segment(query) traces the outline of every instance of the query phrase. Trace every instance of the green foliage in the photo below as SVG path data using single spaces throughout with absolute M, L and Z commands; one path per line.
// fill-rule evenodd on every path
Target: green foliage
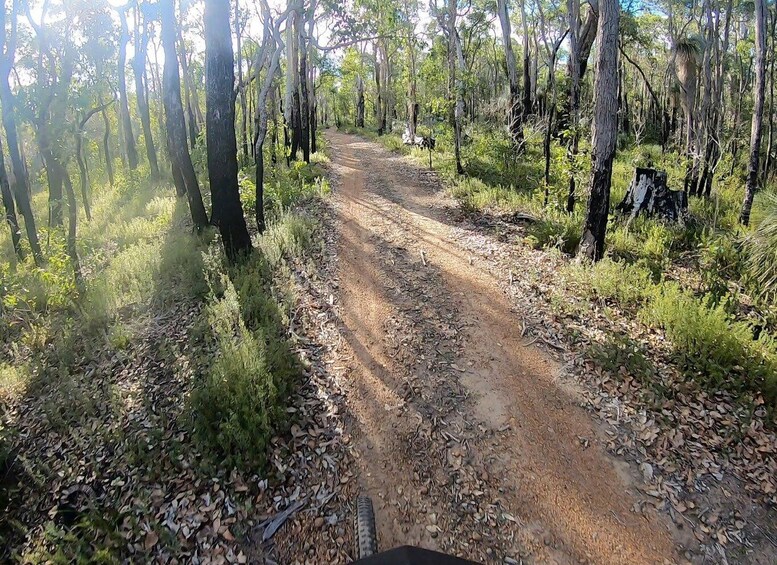
M 285 402 L 300 371 L 285 335 L 284 301 L 278 297 L 271 283 L 274 273 L 280 272 L 285 261 L 302 253 L 310 242 L 314 225 L 310 219 L 287 213 L 257 241 L 262 254 L 255 254 L 245 263 L 231 269 L 228 276 L 223 273 L 221 265 L 210 258 L 208 266 L 211 290 L 208 301 L 207 314 L 210 337 L 217 351 L 216 357 L 190 398 L 198 439 L 208 452 L 232 465 L 253 470 L 264 466 L 268 442 L 283 428 L 286 420 Z
M 605 258 L 591 266 L 578 264 L 570 265 L 571 278 L 576 281 L 582 292 L 592 299 L 611 300 L 624 307 L 640 305 L 647 297 L 653 285 L 652 274 L 648 268 L 638 264 L 632 264 Z
M 777 299 L 777 195 L 767 193 L 760 197 L 762 201 L 763 215 L 754 231 L 745 239 L 745 249 L 747 254 L 746 265 L 749 273 L 756 284 L 757 292 L 767 299 Z
M 664 330 L 674 346 L 675 354 L 688 375 L 694 379 L 712 386 L 732 389 L 739 392 L 763 393 L 767 400 L 773 403 L 777 400 L 777 342 L 764 331 L 754 339 L 754 329 L 750 323 L 735 321 L 722 304 L 713 307 L 708 299 L 695 297 L 691 292 L 682 289 L 675 283 L 668 283 L 656 288 L 652 298 L 640 313 L 641 320 Z
M 280 340 L 278 320 L 268 315 L 277 307 L 268 298 L 267 288 L 254 288 L 266 278 L 260 261 L 252 260 L 249 264 L 239 269 L 233 276 L 240 290 L 225 276 L 220 283 L 226 287 L 220 299 L 213 295 L 206 311 L 218 352 L 215 360 L 192 394 L 191 403 L 198 438 L 208 451 L 224 460 L 229 465 L 251 468 L 263 467 L 269 441 L 283 423 L 285 416 L 285 400 L 296 373 L 288 347 Z M 261 292 L 251 295 L 244 292 L 257 290 Z
M 651 387 L 656 386 L 656 369 L 654 365 L 646 355 L 644 349 L 637 343 L 627 336 L 619 334 L 608 335 L 604 342 L 595 342 L 589 347 L 588 355 L 601 367 L 610 374 L 633 377 L 642 383 Z

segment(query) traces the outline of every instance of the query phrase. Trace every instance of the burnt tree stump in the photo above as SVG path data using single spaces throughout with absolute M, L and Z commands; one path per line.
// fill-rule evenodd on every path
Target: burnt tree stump
M 628 222 L 630 222 L 641 213 L 649 217 L 655 217 L 670 222 L 683 222 L 687 215 L 688 207 L 686 192 L 670 190 L 667 185 L 667 172 L 649 168 L 637 167 L 632 181 L 623 200 L 617 205 L 616 210 L 623 214 L 628 216 Z

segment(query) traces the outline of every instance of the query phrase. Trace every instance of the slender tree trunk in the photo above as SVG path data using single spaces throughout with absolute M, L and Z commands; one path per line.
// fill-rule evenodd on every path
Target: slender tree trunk
M 599 16 L 599 4 L 597 0 L 593 0 L 589 2 L 589 7 L 585 22 L 580 32 L 580 38 L 578 44 L 578 58 L 579 78 L 583 79 L 588 66 L 588 60 L 595 40 L 597 36 L 597 32 Z
M 234 57 L 232 47 L 229 16 L 230 12 L 229 0 L 205 0 L 206 87 L 206 122 L 207 156 L 213 210 L 212 221 L 219 229 L 227 256 L 234 263 L 253 249 L 247 228 L 239 195 L 237 153 L 234 119 L 235 115 L 234 84 Z
M 509 91 L 507 115 L 508 131 L 515 148 L 519 153 L 523 147 L 523 115 L 516 61 L 512 46 L 511 25 L 507 4 L 507 0 L 497 0 L 497 10 L 501 28 L 503 46 L 505 54 L 505 64 Z
M 298 28 L 297 32 L 299 60 L 298 74 L 299 94 L 300 138 L 304 161 L 310 163 L 310 117 L 309 113 L 310 103 L 308 98 L 309 94 L 308 89 L 308 49 L 307 42 L 305 38 L 305 21 L 298 21 Z
M 130 115 L 126 85 L 126 57 L 127 45 L 130 38 L 125 14 L 122 7 L 118 11 L 121 23 L 121 34 L 119 44 L 118 77 L 119 104 L 128 165 L 131 170 L 135 170 L 138 165 L 138 156 L 133 135 Z
M 749 224 L 751 210 L 755 194 L 758 189 L 759 181 L 759 164 L 765 92 L 765 33 L 766 29 L 765 20 L 765 0 L 754 0 L 755 6 L 755 77 L 754 106 L 751 130 L 751 139 L 748 169 L 744 200 L 739 222 L 746 226 Z
M 521 15 L 523 31 L 523 113 L 524 120 L 531 114 L 532 108 L 531 65 L 529 41 L 529 32 L 527 16 L 525 6 L 526 0 L 520 0 Z
M 75 151 L 79 172 L 80 187 L 84 209 L 87 221 L 91 221 L 91 211 L 89 199 L 88 178 L 83 152 L 83 131 L 79 129 L 76 135 L 76 144 Z
M 57 163 L 59 170 L 57 173 L 62 180 L 66 193 L 68 204 L 68 220 L 67 251 L 70 258 L 73 270 L 76 287 L 79 293 L 83 293 L 85 289 L 77 247 L 77 204 L 75 194 L 69 174 L 66 168 L 63 164 Z
M 236 44 L 236 60 L 238 75 L 238 81 L 239 95 L 241 110 L 241 127 L 240 131 L 242 152 L 242 158 L 247 161 L 251 150 L 250 149 L 248 139 L 248 117 L 246 91 L 246 85 L 243 84 L 243 73 L 242 34 L 242 28 L 240 18 L 239 0 L 235 0 L 234 5 L 235 30 Z
M 594 117 L 592 143 L 592 168 L 590 196 L 580 244 L 579 255 L 592 261 L 598 261 L 603 255 L 609 207 L 612 167 L 616 149 L 617 127 L 617 85 L 619 6 L 618 0 L 600 0 L 598 28 L 599 45 L 596 57 L 596 70 L 594 86 Z
M 357 100 L 356 127 L 364 128 L 365 124 L 365 120 L 364 116 L 365 110 L 364 85 L 364 82 L 361 75 L 357 75 L 356 78 Z
M 580 76 L 578 46 L 579 42 L 579 15 L 580 7 L 579 0 L 568 0 L 570 49 L 569 64 L 570 83 L 569 98 L 571 138 L 568 147 L 568 157 L 570 168 L 567 203 L 567 210 L 570 214 L 574 211 L 576 196 L 576 163 L 579 146 L 579 108 L 580 86 Z
M 176 49 L 176 39 L 174 4 L 174 0 L 161 0 L 159 5 L 162 25 L 161 35 L 165 58 L 163 74 L 163 98 L 165 110 L 165 118 L 172 171 L 174 179 L 179 179 L 176 185 L 179 195 L 181 183 L 184 186 L 193 223 L 197 230 L 203 230 L 209 222 L 187 144 L 186 127 L 180 89 L 180 79 Z M 228 83 L 231 89 L 232 81 Z
M 136 33 L 136 52 L 132 64 L 135 80 L 136 101 L 143 131 L 146 153 L 152 179 L 160 179 L 160 174 L 157 157 L 157 153 L 153 139 L 149 107 L 146 94 L 145 73 L 148 36 L 147 23 L 137 23 L 144 28 Z
M 106 167 L 110 185 L 114 186 L 114 176 L 112 159 L 110 151 L 110 146 L 109 142 L 110 138 L 110 123 L 105 107 L 101 113 L 104 125 L 103 146 L 103 150 Z
M 774 101 L 775 79 L 775 59 L 777 59 L 777 50 L 776 45 L 777 37 L 777 6 L 771 16 L 771 33 L 770 31 L 771 42 L 769 102 L 769 129 L 767 146 L 763 174 L 763 179 L 768 179 L 771 171 L 774 158 L 774 132 L 775 112 Z
M 24 253 L 21 244 L 21 234 L 16 214 L 15 206 L 6 171 L 2 146 L 0 144 L 0 193 L 5 211 L 5 218 L 10 230 L 12 243 L 15 253 L 20 261 L 24 259 Z

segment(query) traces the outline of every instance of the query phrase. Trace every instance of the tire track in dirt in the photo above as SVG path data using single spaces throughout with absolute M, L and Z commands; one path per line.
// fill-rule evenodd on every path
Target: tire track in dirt
M 670 525 L 662 516 L 632 512 L 637 497 L 630 467 L 605 453 L 602 431 L 561 376 L 557 363 L 522 338 L 521 322 L 496 282 L 468 253 L 453 242 L 442 196 L 433 177 L 362 138 L 329 132 L 338 216 L 338 294 L 335 299 L 340 318 L 339 362 L 347 393 L 348 423 L 355 441 L 361 488 L 374 499 L 380 544 L 383 549 L 407 543 L 438 549 L 485 562 L 594 563 L 660 563 L 677 561 Z

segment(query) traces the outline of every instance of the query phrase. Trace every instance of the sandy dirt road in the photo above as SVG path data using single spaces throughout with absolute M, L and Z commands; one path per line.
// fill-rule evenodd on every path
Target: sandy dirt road
M 337 352 L 347 392 L 347 422 L 354 439 L 360 488 L 374 499 L 381 549 L 411 543 L 491 563 L 662 563 L 679 561 L 669 520 L 650 512 L 638 512 L 637 471 L 606 453 L 600 425 L 581 406 L 574 390 L 551 357 L 523 338 L 521 312 L 516 312 L 494 278 L 451 238 L 450 205 L 434 177 L 374 144 L 356 136 L 327 132 L 332 157 L 339 236 L 337 266 L 339 291 L 334 299 L 340 311 L 342 343 Z

